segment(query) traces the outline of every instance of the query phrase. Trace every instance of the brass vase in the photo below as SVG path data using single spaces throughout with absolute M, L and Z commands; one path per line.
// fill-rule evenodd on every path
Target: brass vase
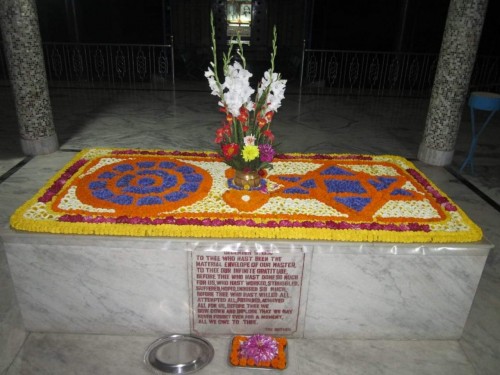
M 258 171 L 249 171 L 235 170 L 235 173 L 233 181 L 235 185 L 244 189 L 247 189 L 259 187 L 261 183 L 261 178 Z

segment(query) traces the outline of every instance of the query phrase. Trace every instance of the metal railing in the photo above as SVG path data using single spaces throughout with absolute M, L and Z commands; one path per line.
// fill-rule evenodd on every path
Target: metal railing
M 304 92 L 319 91 L 326 93 L 342 95 L 409 96 L 428 96 L 432 87 L 437 64 L 438 55 L 434 54 L 400 53 L 356 51 L 320 50 L 304 49 L 302 57 L 300 91 Z
M 78 87 L 133 88 L 161 89 L 166 88 L 175 88 L 174 51 L 172 38 L 172 43 L 168 45 L 105 44 L 61 43 L 43 43 L 44 53 L 48 80 L 50 85 Z
M 48 42 L 42 44 L 48 81 L 50 86 L 63 87 L 115 88 L 148 89 L 163 89 L 170 88 L 175 89 L 175 78 L 173 37 L 171 37 L 171 44 L 166 45 L 73 43 L 56 43 Z M 0 54 L 0 80 L 8 85 L 8 75 L 6 61 L 2 47 Z
M 300 69 L 300 93 L 315 93 L 336 95 L 407 96 L 416 97 L 428 97 L 431 92 L 437 66 L 438 54 L 326 50 L 306 49 L 304 44 Z M 79 87 L 145 89 L 175 89 L 174 50 L 172 37 L 170 45 L 100 44 L 63 43 L 43 43 L 45 61 L 49 85 L 53 87 Z M 500 91 L 500 57 L 477 56 L 470 84 L 470 91 Z M 3 48 L 0 48 L 0 84 L 9 85 L 8 74 Z
M 356 51 L 326 50 L 316 50 L 303 48 L 300 76 L 300 93 L 316 93 L 340 95 L 404 96 L 417 97 L 428 97 L 431 92 L 439 56 L 435 54 Z M 478 90 L 483 89 L 491 91 L 500 90 L 500 58 L 496 57 L 479 56 L 476 61 L 470 85 L 471 90 Z

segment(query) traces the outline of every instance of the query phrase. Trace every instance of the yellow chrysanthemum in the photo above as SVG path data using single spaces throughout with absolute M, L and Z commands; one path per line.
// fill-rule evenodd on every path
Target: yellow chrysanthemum
M 243 159 L 247 162 L 249 162 L 259 157 L 259 151 L 258 146 L 254 145 L 245 145 L 242 151 L 242 155 Z

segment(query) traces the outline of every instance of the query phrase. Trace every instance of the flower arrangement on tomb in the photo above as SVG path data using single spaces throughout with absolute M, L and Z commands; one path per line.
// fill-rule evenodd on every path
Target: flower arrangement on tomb
M 287 338 L 276 338 L 271 336 L 259 334 L 250 336 L 243 336 L 239 335 L 234 337 L 232 342 L 230 354 L 230 362 L 233 366 L 246 367 L 252 367 L 276 369 L 285 369 L 287 364 L 286 353 L 285 349 L 287 345 Z
M 281 104 L 284 94 L 286 83 L 279 73 L 274 72 L 274 64 L 277 51 L 277 33 L 275 27 L 273 31 L 272 49 L 270 61 L 271 67 L 265 73 L 259 83 L 256 91 L 252 88 L 249 81 L 252 75 L 246 68 L 246 61 L 243 51 L 243 46 L 240 36 L 235 40 L 231 40 L 227 53 L 223 55 L 223 69 L 224 81 L 219 77 L 213 15 L 211 15 L 212 45 L 213 58 L 208 69 L 205 73 L 212 95 L 218 96 L 220 109 L 226 116 L 222 124 L 216 131 L 215 143 L 221 147 L 219 151 L 225 163 L 238 171 L 257 171 L 261 176 L 265 174 L 265 169 L 272 169 L 272 162 L 276 152 L 274 141 L 275 137 L 271 129 L 271 124 L 274 116 Z M 234 55 L 233 51 L 234 45 L 238 45 Z
M 292 239 L 335 241 L 424 243 L 475 242 L 483 237 L 481 229 L 447 196 L 411 163 L 403 158 L 389 155 L 283 154 L 276 156 L 275 171 L 262 183 L 281 185 L 270 194 L 264 194 L 259 190 L 239 190 L 228 187 L 223 181 L 229 181 L 228 170 L 215 152 L 120 149 L 102 149 L 84 149 L 55 175 L 29 200 L 12 215 L 10 223 L 14 229 L 35 232 L 100 235 L 151 236 Z

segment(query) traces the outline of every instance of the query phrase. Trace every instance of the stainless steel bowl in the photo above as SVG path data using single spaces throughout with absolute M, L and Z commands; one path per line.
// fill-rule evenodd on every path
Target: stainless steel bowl
M 200 337 L 192 335 L 174 334 L 159 339 L 152 343 L 147 349 L 144 356 L 144 362 L 154 373 L 161 374 L 190 374 L 199 370 L 208 364 L 213 358 L 214 354 L 214 350 L 211 344 L 206 340 Z

